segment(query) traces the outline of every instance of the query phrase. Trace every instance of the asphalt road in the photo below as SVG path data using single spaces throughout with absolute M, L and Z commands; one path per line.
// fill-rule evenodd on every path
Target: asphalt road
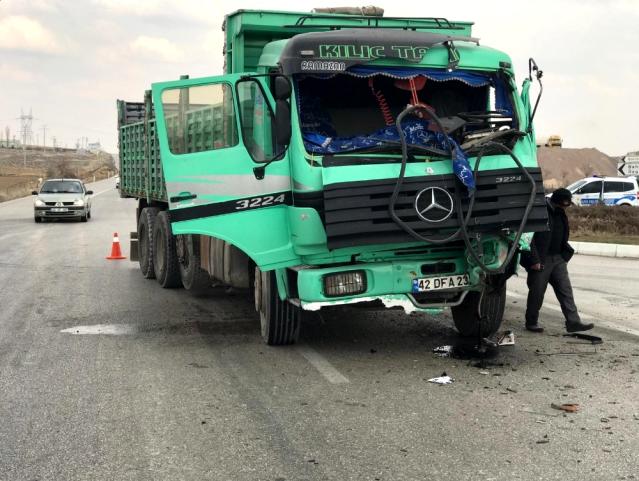
M 639 261 L 576 256 L 570 267 L 583 317 L 621 329 L 596 328 L 606 342 L 599 347 L 562 337 L 562 319 L 550 292 L 543 312 L 544 336 L 522 330 L 525 279 L 514 279 L 503 326 L 514 330 L 517 345 L 503 348 L 481 368 L 472 360 L 435 357 L 432 348 L 457 341 L 449 314 L 406 316 L 396 311 L 377 313 L 353 309 L 332 311 L 306 320 L 300 346 L 271 349 L 260 342 L 258 322 L 249 299 L 217 292 L 207 299 L 194 299 L 182 290 L 163 290 L 153 281 L 143 279 L 134 262 L 105 260 L 114 230 L 119 232 L 127 256 L 128 232 L 134 229 L 134 201 L 119 198 L 111 180 L 94 184 L 93 219 L 87 223 L 61 222 L 34 224 L 31 198 L 0 204 L 0 481 L 70 480 L 478 480 L 610 480 L 639 478 L 639 343 L 636 305 L 639 292 Z M 579 403 L 579 412 L 567 415 L 550 407 L 551 403 Z M 426 381 L 445 372 L 456 381 L 443 387 Z

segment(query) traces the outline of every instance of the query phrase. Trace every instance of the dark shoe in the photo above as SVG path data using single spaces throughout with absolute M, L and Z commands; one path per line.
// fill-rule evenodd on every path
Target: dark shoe
M 574 323 L 568 323 L 566 324 L 566 328 L 567 332 L 571 333 L 574 332 L 586 331 L 591 329 L 595 326 L 592 322 L 587 324 L 580 322 L 576 322 Z
M 537 324 L 526 324 L 526 329 L 532 332 L 540 333 L 544 331 L 544 329 L 541 325 Z

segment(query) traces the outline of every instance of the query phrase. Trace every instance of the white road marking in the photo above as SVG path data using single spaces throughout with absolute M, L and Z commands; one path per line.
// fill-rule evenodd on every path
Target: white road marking
M 77 326 L 70 328 L 61 330 L 60 332 L 76 335 L 127 335 L 136 333 L 137 331 L 135 326 L 128 324 L 96 324 L 98 325 Z
M 627 333 L 632 335 L 639 336 L 639 330 L 627 327 L 614 322 L 607 321 L 599 319 L 594 316 L 580 312 L 579 313 L 582 319 L 595 322 L 595 327 L 602 327 Z M 560 307 L 556 305 L 545 303 L 542 307 L 542 309 L 546 309 L 558 312 L 563 314 Z M 528 296 L 513 292 L 508 292 L 507 295 L 514 298 L 524 299 Z
M 331 365 L 329 361 L 316 351 L 307 345 L 297 345 L 296 350 L 332 384 L 340 384 L 349 383 L 349 380 Z

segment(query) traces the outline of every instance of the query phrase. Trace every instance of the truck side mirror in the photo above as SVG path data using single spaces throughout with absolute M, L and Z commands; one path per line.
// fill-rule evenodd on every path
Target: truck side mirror
M 539 69 L 533 58 L 529 58 L 529 74 L 528 81 L 531 82 L 533 81 L 533 74 L 536 79 L 539 85 L 539 92 L 535 103 L 532 112 L 529 117 L 528 128 L 528 132 L 532 132 L 532 128 L 533 122 L 539 103 L 541 97 L 543 92 L 543 85 L 541 79 L 543 75 L 543 71 Z
M 287 100 L 279 99 L 276 101 L 275 124 L 275 134 L 278 147 L 288 146 L 291 138 L 291 113 L 290 106 Z
M 288 78 L 282 75 L 276 75 L 273 80 L 273 94 L 276 101 L 286 101 L 290 98 L 292 90 L 290 82 Z
M 275 117 L 275 134 L 278 147 L 289 146 L 291 135 L 291 110 L 288 102 L 292 92 L 291 84 L 288 78 L 282 75 L 278 75 L 273 78 L 273 91 L 276 102 Z

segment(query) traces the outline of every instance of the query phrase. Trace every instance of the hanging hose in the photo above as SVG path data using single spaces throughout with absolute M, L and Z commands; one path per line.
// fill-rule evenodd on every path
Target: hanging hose
M 531 183 L 531 189 L 528 202 L 525 209 L 514 239 L 505 260 L 499 268 L 495 269 L 489 269 L 483 262 L 473 248 L 469 237 L 467 228 L 472 212 L 474 206 L 475 196 L 471 195 L 467 213 L 465 217 L 463 215 L 460 196 L 456 196 L 458 214 L 461 224 L 460 230 L 465 244 L 469 253 L 477 265 L 487 274 L 498 274 L 502 273 L 505 267 L 508 266 L 518 249 L 518 244 L 534 204 L 537 191 L 536 184 L 534 180 L 528 171 L 521 163 L 512 150 L 500 143 L 489 141 L 482 147 L 476 159 L 473 175 L 476 181 L 477 179 L 480 163 L 488 147 L 495 147 L 507 153 L 515 162 L 517 166 L 524 174 Z
M 381 112 L 383 116 L 386 126 L 390 126 L 394 125 L 395 121 L 392 112 L 384 95 L 381 91 L 376 90 L 374 86 L 374 77 L 370 77 L 368 83 L 371 90 L 373 94 L 376 98 Z
M 402 161 L 399 176 L 390 199 L 389 209 L 389 213 L 392 219 L 405 231 L 410 235 L 419 241 L 437 244 L 444 244 L 454 240 L 459 236 L 462 226 L 461 222 L 459 227 L 455 232 L 443 239 L 429 239 L 419 234 L 401 220 L 395 211 L 395 205 L 403 184 L 408 157 L 408 151 L 406 137 L 401 125 L 404 118 L 408 115 L 418 110 L 426 111 L 442 132 L 445 132 L 440 120 L 431 109 L 422 105 L 410 105 L 401 112 L 397 118 L 397 129 L 399 134 L 402 151 Z M 446 138 L 447 145 L 452 163 L 454 158 L 454 147 L 447 135 Z M 456 197 L 460 199 L 461 195 L 458 188 L 458 182 L 456 182 Z
M 515 155 L 512 150 L 502 144 L 489 141 L 482 147 L 477 158 L 473 172 L 473 176 L 476 184 L 478 176 L 479 165 L 488 147 L 495 147 L 504 151 L 508 154 L 531 183 L 531 189 L 529 199 L 513 242 L 504 261 L 498 269 L 489 269 L 482 261 L 472 245 L 468 232 L 468 224 L 472 215 L 475 199 L 475 191 L 470 193 L 467 213 L 464 217 L 461 202 L 461 194 L 458 179 L 455 184 L 455 194 L 459 226 L 457 230 L 444 239 L 429 239 L 419 234 L 399 218 L 395 211 L 395 205 L 403 184 L 408 157 L 408 148 L 405 135 L 401 126 L 403 118 L 417 110 L 425 111 L 437 125 L 441 132 L 445 132 L 440 120 L 431 109 L 422 105 L 411 105 L 401 112 L 397 119 L 397 127 L 402 148 L 402 161 L 399 175 L 389 205 L 389 213 L 392 219 L 407 233 L 418 240 L 435 244 L 444 244 L 456 239 L 460 234 L 470 255 L 475 263 L 487 274 L 499 274 L 508 266 L 518 249 L 518 244 L 533 206 L 537 191 L 535 181 L 527 170 Z M 454 147 L 449 137 L 445 136 L 452 162 L 454 158 Z

